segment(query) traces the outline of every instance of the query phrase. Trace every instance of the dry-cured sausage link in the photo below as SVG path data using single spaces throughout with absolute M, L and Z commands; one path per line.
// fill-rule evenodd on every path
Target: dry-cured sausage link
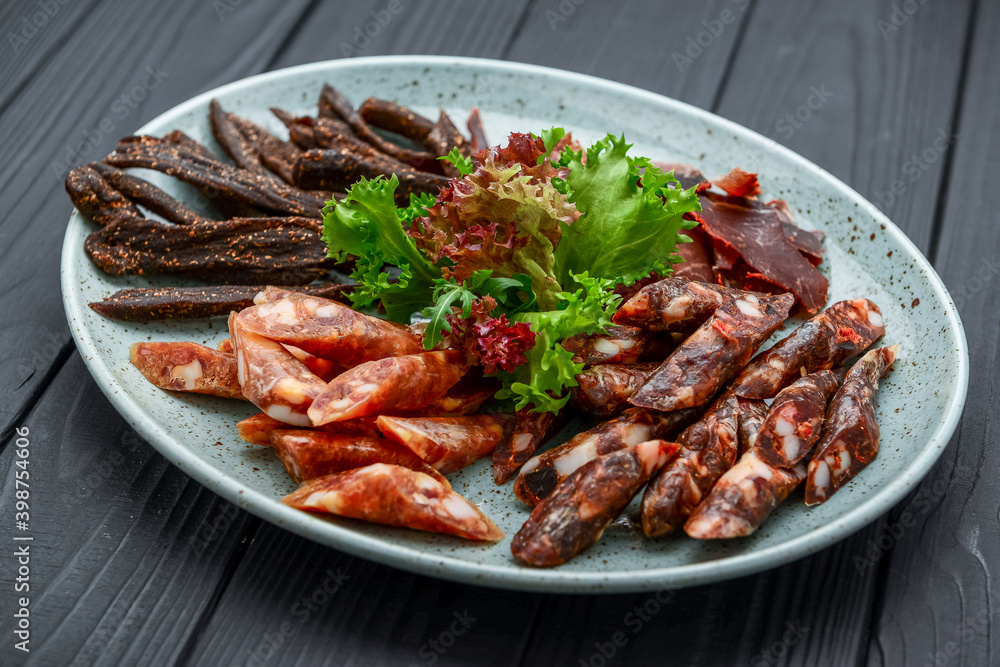
M 410 450 L 421 459 L 443 474 L 455 472 L 492 453 L 504 432 L 504 422 L 490 415 L 481 415 L 461 417 L 396 417 L 383 415 L 376 418 L 377 425 L 384 435 Z
M 326 389 L 326 383 L 314 374 L 279 343 L 265 338 L 245 329 L 238 313 L 231 313 L 229 321 L 230 334 L 235 348 L 238 377 L 244 396 L 269 416 L 280 421 L 297 426 L 310 426 L 307 411 L 315 398 Z
M 749 293 L 719 307 L 708 321 L 678 347 L 645 384 L 628 400 L 632 405 L 666 411 L 702 405 L 718 392 L 750 359 L 757 350 L 787 317 L 795 298 L 790 294 L 758 297 Z
M 573 362 L 589 366 L 600 364 L 630 364 L 648 360 L 663 360 L 673 347 L 671 338 L 665 335 L 629 326 L 612 325 L 608 327 L 608 332 L 588 335 L 580 334 L 564 339 L 561 344 L 566 349 L 574 354 Z
M 867 353 L 848 371 L 843 383 L 831 401 L 827 411 L 825 428 L 808 467 L 805 501 L 808 506 L 822 503 L 853 478 L 877 456 L 880 439 L 880 431 L 875 414 L 879 381 L 893 364 L 899 349 L 898 345 L 876 349 Z
M 504 434 L 493 453 L 493 469 L 495 484 L 503 484 L 551 437 L 568 421 L 566 411 L 556 412 L 534 412 L 530 406 L 515 412 L 508 424 Z
M 866 299 L 838 301 L 802 325 L 789 335 L 751 361 L 733 383 L 735 394 L 749 398 L 771 398 L 802 374 L 831 369 L 841 365 L 849 358 L 862 352 L 885 333 L 884 321 L 877 305 Z
M 691 281 L 675 277 L 670 277 L 646 286 L 619 307 L 613 318 L 615 323 L 659 331 L 692 332 L 700 326 L 722 305 L 728 300 L 745 296 L 748 292 L 715 284 Z
M 663 413 L 634 408 L 630 408 L 617 418 L 602 423 L 577 435 L 570 440 L 531 459 L 524 465 L 514 485 L 515 496 L 532 507 L 553 491 L 559 483 L 584 464 L 600 456 L 652 439 L 670 439 L 697 417 L 697 410 L 686 410 Z
M 738 397 L 739 418 L 738 437 L 739 455 L 743 455 L 753 447 L 760 429 L 769 410 L 769 406 L 762 400 Z
M 476 376 L 470 373 L 463 377 L 458 383 L 451 387 L 446 395 L 421 410 L 426 416 L 445 417 L 455 417 L 472 415 L 479 411 L 482 406 L 493 397 L 500 388 L 500 384 L 495 379 Z
M 289 475 L 298 483 L 333 473 L 360 468 L 377 463 L 398 465 L 430 475 L 450 487 L 445 478 L 406 447 L 385 438 L 348 435 L 312 430 L 286 430 L 276 429 L 269 433 L 270 443 Z
M 240 438 L 252 444 L 264 446 L 271 446 L 271 432 L 277 430 L 288 430 L 289 424 L 273 419 L 263 412 L 237 422 L 237 431 Z M 376 424 L 376 419 L 371 416 L 324 425 L 316 430 L 328 433 L 345 436 L 381 437 L 381 433 Z
M 237 377 L 237 365 L 233 356 L 194 342 L 142 342 L 131 345 L 129 353 L 130 360 L 146 379 L 158 387 L 175 391 L 200 393 L 229 398 L 244 398 Z
M 360 313 L 336 302 L 290 291 L 286 297 L 252 307 L 241 312 L 241 321 L 247 330 L 275 341 L 291 345 L 322 358 L 330 360 L 348 368 L 361 363 L 394 356 L 419 354 L 423 349 L 420 341 L 415 335 L 392 323 Z
M 342 366 L 326 359 L 321 358 L 294 346 L 286 344 L 282 346 L 291 353 L 294 357 L 300 361 L 314 374 L 326 382 L 328 382 L 345 370 Z
M 616 415 L 630 407 L 628 400 L 652 375 L 659 366 L 661 362 L 646 362 L 637 364 L 598 364 L 575 376 L 578 386 L 571 389 L 571 403 L 579 410 L 592 414 L 608 417 Z
M 514 556 L 529 565 L 537 567 L 549 567 L 561 565 L 595 544 L 606 529 L 624 509 L 644 484 L 677 453 L 678 444 L 659 440 L 650 440 L 594 459 L 578 469 L 535 507 L 528 519 L 513 539 L 511 549 Z
M 463 353 L 452 350 L 420 353 L 381 359 L 360 364 L 336 377 L 315 400 L 308 413 L 313 425 L 319 425 L 367 416 L 415 410 L 426 407 L 445 395 L 450 388 L 459 381 L 468 368 L 463 363 Z
M 300 510 L 344 516 L 389 525 L 454 535 L 473 540 L 493 541 L 502 539 L 503 532 L 475 506 L 435 477 L 400 466 L 382 463 L 378 463 L 358 469 L 324 476 L 308 481 L 297 490 L 282 499 L 283 503 Z
M 799 463 L 790 468 L 773 467 L 760 459 L 755 451 L 751 450 L 741 456 L 739 461 L 721 477 L 684 525 L 685 532 L 691 537 L 698 539 L 724 539 L 747 536 L 753 533 L 788 495 L 806 477 L 806 464 Z
M 754 449 L 761 460 L 772 466 L 790 467 L 805 458 L 820 435 L 828 402 L 839 386 L 842 375 L 832 371 L 825 370 L 802 377 L 781 391 L 774 400 L 767 416 L 758 433 Z
M 682 448 L 678 456 L 653 479 L 643 495 L 641 511 L 643 529 L 648 538 L 664 535 L 680 528 L 719 478 L 736 462 L 738 447 L 738 404 L 734 396 L 727 393 L 716 401 L 702 419 L 686 429 L 677 439 Z

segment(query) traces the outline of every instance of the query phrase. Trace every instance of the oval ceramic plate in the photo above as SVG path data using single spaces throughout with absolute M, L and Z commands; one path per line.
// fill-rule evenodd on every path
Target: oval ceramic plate
M 751 538 L 703 543 L 683 536 L 650 541 L 626 518 L 608 529 L 600 543 L 567 565 L 551 570 L 530 569 L 517 564 L 510 555 L 510 541 L 529 513 L 511 493 L 511 484 L 495 486 L 487 458 L 453 476 L 454 487 L 493 518 L 508 536 L 501 542 L 486 546 L 449 537 L 346 520 L 328 520 L 290 509 L 278 501 L 295 487 L 269 450 L 240 442 L 233 424 L 256 411 L 247 403 L 209 397 L 168 393 L 152 386 L 128 363 L 128 345 L 139 340 L 191 340 L 212 345 L 228 333 L 223 320 L 138 325 L 104 319 L 86 306 L 124 287 L 175 284 L 163 278 L 111 277 L 99 272 L 83 253 L 84 239 L 94 227 L 75 212 L 69 222 L 62 254 L 62 289 L 66 312 L 79 349 L 98 385 L 132 426 L 170 461 L 221 496 L 269 521 L 321 543 L 386 564 L 429 575 L 497 587 L 566 592 L 629 591 L 700 584 L 766 570 L 832 545 L 889 510 L 929 471 L 952 435 L 963 407 L 968 377 L 968 358 L 962 325 L 944 285 L 914 245 L 871 204 L 820 168 L 755 133 L 699 109 L 636 88 L 563 71 L 485 60 L 412 56 L 342 60 L 292 68 L 249 78 L 204 94 L 167 112 L 138 131 L 159 136 L 178 128 L 222 154 L 212 137 L 208 117 L 209 99 L 218 97 L 223 107 L 287 136 L 268 108 L 278 106 L 297 113 L 313 114 L 322 83 L 332 82 L 356 104 L 370 96 L 394 100 L 433 117 L 443 107 L 458 123 L 472 107 L 479 107 L 490 143 L 500 143 L 509 131 L 536 131 L 555 125 L 565 126 L 586 145 L 608 132 L 625 133 L 636 155 L 694 164 L 711 177 L 737 166 L 760 173 L 765 199 L 786 198 L 803 227 L 824 230 L 826 255 L 820 269 L 830 278 L 830 301 L 866 296 L 880 305 L 888 326 L 884 344 L 901 343 L 902 350 L 894 371 L 883 383 L 878 413 L 883 435 L 879 458 L 826 504 L 808 510 L 795 495 Z M 154 172 L 141 173 L 196 208 L 206 206 L 190 188 Z

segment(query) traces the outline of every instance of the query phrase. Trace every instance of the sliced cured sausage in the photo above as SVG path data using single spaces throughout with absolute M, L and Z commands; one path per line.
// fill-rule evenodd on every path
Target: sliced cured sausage
M 865 298 L 837 302 L 806 322 L 785 338 L 756 357 L 740 374 L 733 383 L 733 391 L 740 396 L 763 399 L 776 397 L 777 393 L 804 373 L 811 373 L 840 366 L 849 358 L 864 351 L 885 332 L 884 321 L 877 305 Z
M 664 535 L 680 528 L 719 478 L 736 462 L 738 447 L 738 402 L 731 394 L 725 394 L 716 401 L 702 419 L 687 428 L 677 439 L 682 448 L 677 457 L 654 478 L 644 493 L 641 506 L 641 519 L 644 532 L 649 537 Z
M 199 393 L 230 398 L 244 398 L 238 381 L 237 364 L 233 356 L 194 342 L 142 342 L 131 345 L 129 354 L 130 360 L 146 379 L 158 387 L 168 390 Z
M 654 332 L 629 326 L 612 325 L 607 328 L 607 332 L 587 335 L 581 334 L 564 339 L 561 344 L 566 349 L 574 354 L 573 362 L 589 366 L 600 364 L 631 364 L 646 360 L 663 360 L 673 347 L 671 338 Z
M 747 536 L 753 533 L 788 495 L 807 476 L 805 463 L 799 463 L 790 468 L 784 468 L 772 466 L 761 460 L 755 451 L 750 450 L 714 484 L 708 495 L 698 506 L 684 525 L 685 532 L 695 539 L 724 539 Z
M 307 367 L 280 344 L 244 329 L 239 314 L 231 313 L 229 321 L 230 336 L 236 351 L 236 363 L 239 382 L 244 396 L 269 416 L 280 421 L 297 426 L 310 426 L 307 411 L 315 398 L 326 389 L 326 383 L 310 371 Z
M 598 457 L 652 439 L 669 439 L 697 418 L 698 411 L 686 410 L 662 413 L 635 408 L 630 408 L 616 418 L 602 423 L 577 435 L 570 440 L 531 459 L 523 467 L 514 485 L 515 496 L 532 507 L 553 491 L 559 483 L 581 466 Z
M 284 430 L 276 429 L 269 433 L 272 448 L 290 476 L 298 483 L 333 473 L 360 468 L 376 463 L 384 463 L 398 465 L 430 475 L 450 487 L 445 478 L 409 449 L 386 438 L 347 435 L 311 430 Z
M 608 417 L 616 415 L 630 407 L 628 400 L 652 375 L 659 366 L 661 362 L 646 362 L 635 364 L 601 364 L 593 366 L 575 376 L 578 386 L 571 389 L 571 402 L 577 409 L 591 414 Z
M 475 506 L 438 479 L 427 474 L 396 465 L 378 463 L 358 469 L 324 476 L 308 481 L 297 490 L 282 499 L 283 503 L 301 510 L 338 515 L 383 524 L 454 535 L 472 540 L 493 541 L 502 539 L 503 532 Z
M 464 365 L 462 352 L 450 350 L 426 352 L 387 358 L 366 362 L 344 372 L 329 383 L 311 405 L 308 414 L 314 426 L 372 415 L 399 413 L 424 408 L 446 395 L 449 389 L 459 381 L 468 368 Z
M 738 397 L 739 417 L 738 437 L 739 443 L 739 452 L 741 456 L 753 447 L 760 428 L 769 410 L 768 404 L 761 400 Z
M 495 484 L 503 484 L 551 437 L 564 425 L 567 419 L 566 412 L 536 412 L 529 406 L 515 412 L 509 421 L 504 434 L 493 453 L 493 469 Z
M 853 478 L 877 456 L 880 438 L 880 431 L 875 414 L 879 381 L 893 364 L 899 349 L 898 344 L 873 350 L 864 355 L 848 372 L 841 387 L 834 396 L 827 410 L 826 423 L 822 437 L 809 464 L 805 501 L 808 506 L 822 503 Z
M 661 440 L 649 440 L 597 458 L 580 467 L 535 507 L 528 519 L 512 540 L 511 553 L 526 564 L 537 567 L 549 567 L 563 564 L 596 543 L 606 529 L 624 509 L 644 484 L 676 454 L 679 445 Z
M 420 340 L 404 328 L 381 319 L 365 315 L 337 302 L 289 291 L 286 297 L 256 305 L 241 312 L 240 317 L 247 330 L 275 341 L 294 346 L 319 357 L 333 361 L 344 367 L 351 367 L 364 362 L 395 356 L 417 354 L 423 351 Z
M 758 297 L 749 293 L 719 307 L 709 319 L 674 351 L 646 383 L 628 400 L 632 405 L 664 411 L 693 407 L 704 404 L 746 364 L 757 350 L 787 317 L 795 298 L 790 294 Z
M 839 386 L 841 376 L 832 371 L 820 371 L 801 378 L 782 390 L 774 400 L 766 418 L 758 433 L 754 449 L 761 460 L 772 466 L 789 468 L 805 458 L 820 435 L 828 402 Z
M 615 323 L 659 331 L 692 332 L 699 327 L 722 305 L 728 300 L 745 295 L 743 291 L 715 284 L 691 281 L 676 277 L 671 277 L 643 287 L 640 291 L 619 307 L 613 318 Z
M 504 423 L 489 414 L 460 417 L 423 418 L 379 416 L 376 423 L 385 436 L 401 444 L 443 474 L 448 474 L 461 469 L 492 452 L 504 433 Z

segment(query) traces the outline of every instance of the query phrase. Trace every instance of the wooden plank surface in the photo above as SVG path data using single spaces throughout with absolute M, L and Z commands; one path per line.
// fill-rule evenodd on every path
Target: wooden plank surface
M 8 213 L 0 221 L 4 311 L 26 314 L 1 330 L 0 385 L 11 397 L 1 413 L 5 491 L 0 507 L 10 513 L 12 447 L 6 446 L 13 426 L 27 424 L 37 440 L 38 538 L 37 650 L 29 664 L 254 664 L 280 665 L 369 664 L 636 664 L 669 655 L 670 664 L 921 664 L 956 640 L 961 650 L 947 664 L 990 664 L 990 635 L 967 625 L 992 599 L 991 563 L 996 561 L 998 484 L 973 470 L 991 470 L 991 381 L 975 376 L 961 435 L 921 489 L 933 502 L 917 523 L 863 573 L 851 562 L 919 503 L 919 494 L 854 537 L 809 559 L 738 581 L 657 595 L 559 596 L 493 591 L 416 576 L 339 554 L 240 513 L 184 476 L 136 438 L 98 393 L 70 344 L 57 294 L 58 246 L 70 207 L 57 172 L 85 135 L 109 118 L 114 125 L 73 163 L 104 155 L 118 139 L 165 109 L 204 90 L 260 71 L 328 58 L 396 53 L 440 53 L 502 58 L 572 69 L 641 86 L 718 112 L 799 151 L 871 198 L 925 250 L 935 250 L 949 287 L 970 291 L 963 307 L 975 361 L 985 368 L 995 367 L 996 334 L 989 315 L 997 300 L 994 222 L 982 208 L 998 147 L 988 131 L 997 102 L 991 74 L 996 8 L 980 5 L 975 49 L 965 54 L 974 3 L 925 3 L 911 15 L 893 16 L 894 3 L 713 0 L 693 7 L 678 3 L 546 1 L 409 4 L 366 43 L 357 34 L 387 3 L 186 2 L 179 6 L 94 2 L 61 6 L 0 68 L 0 127 L 18 129 L 1 133 L 0 203 Z M 933 141 L 937 132 L 953 133 L 962 110 L 954 175 L 946 154 L 890 198 L 892 183 L 907 176 L 906 161 Z M 145 79 L 151 67 L 165 73 L 121 119 L 111 105 Z M 787 120 L 822 86 L 832 94 L 798 126 Z M 9 4 L 0 9 L 0 23 L 17 26 L 35 10 Z M 968 69 L 965 104 L 955 107 Z M 89 492 L 71 511 L 61 505 Z M 10 619 L 4 617 L 0 632 L 9 637 Z M 619 630 L 628 641 L 614 647 Z

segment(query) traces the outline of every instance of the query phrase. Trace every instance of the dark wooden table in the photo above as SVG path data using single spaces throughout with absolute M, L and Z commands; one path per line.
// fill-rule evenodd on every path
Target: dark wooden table
M 1000 156 L 999 2 L 970 0 L 705 0 L 699 3 L 561 0 L 486 2 L 187 0 L 155 3 L 96 0 L 3 2 L 0 53 L 0 303 L 0 377 L 3 489 L 0 499 L 0 665 L 604 665 L 1000 665 L 995 653 L 1000 489 L 996 384 L 1000 287 L 995 193 Z M 344 56 L 408 53 L 453 54 L 537 63 L 607 77 L 689 102 L 761 132 L 819 164 L 879 205 L 931 260 L 958 301 L 971 349 L 973 372 L 964 419 L 940 461 L 917 490 L 885 516 L 840 544 L 785 567 L 721 584 L 679 591 L 661 604 L 648 594 L 604 596 L 547 595 L 482 589 L 409 574 L 339 553 L 281 530 L 231 506 L 181 473 L 131 431 L 98 390 L 71 342 L 59 295 L 58 268 L 62 235 L 71 207 L 61 185 L 67 168 L 106 155 L 120 137 L 192 95 L 259 72 Z M 14 540 L 16 429 L 28 427 L 31 444 L 30 654 L 15 649 L 17 560 Z M 372 38 L 356 39 L 372 16 L 391 5 L 401 10 Z M 815 111 L 807 107 L 816 89 L 829 98 Z

